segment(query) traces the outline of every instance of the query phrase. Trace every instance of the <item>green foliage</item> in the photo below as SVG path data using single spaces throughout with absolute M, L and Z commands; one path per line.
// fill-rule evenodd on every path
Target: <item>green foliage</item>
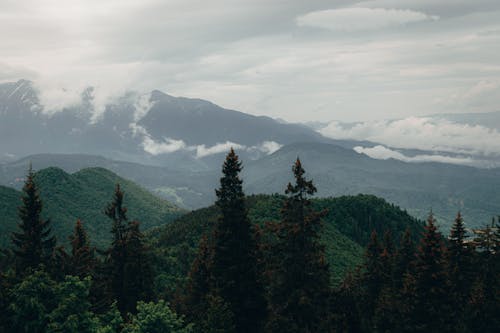
M 47 333 L 91 333 L 96 331 L 99 325 L 97 318 L 90 310 L 91 305 L 89 300 L 90 276 L 82 280 L 75 276 L 67 276 L 63 282 L 58 284 L 55 288 L 55 296 L 58 301 L 57 305 L 48 316 L 49 323 L 47 329 Z
M 16 332 L 23 332 L 27 333 L 34 332 L 44 332 L 49 322 L 49 315 L 56 305 L 57 301 L 55 292 L 56 288 L 55 282 L 51 279 L 47 273 L 42 270 L 38 270 L 29 275 L 12 289 L 10 297 L 12 301 L 8 307 L 11 331 Z
M 16 257 L 16 269 L 21 274 L 28 269 L 36 269 L 41 263 L 50 266 L 56 242 L 55 238 L 52 234 L 50 220 L 43 220 L 41 216 L 42 210 L 42 202 L 39 196 L 38 187 L 35 181 L 33 172 L 31 166 L 23 189 L 22 204 L 19 208 L 18 214 L 20 221 L 18 225 L 19 232 L 12 232 L 12 240 Z
M 156 303 L 152 302 L 148 303 L 140 302 L 137 305 L 137 314 L 133 316 L 130 323 L 124 326 L 123 333 L 193 333 L 193 325 L 184 323 L 183 318 L 178 316 L 175 312 L 173 312 L 165 301 L 161 300 Z

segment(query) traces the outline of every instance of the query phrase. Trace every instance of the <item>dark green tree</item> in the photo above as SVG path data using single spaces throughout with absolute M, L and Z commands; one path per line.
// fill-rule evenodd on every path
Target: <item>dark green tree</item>
M 415 262 L 414 309 L 412 316 L 415 332 L 428 332 L 432 331 L 447 332 L 452 332 L 452 313 L 450 305 L 449 290 L 449 284 L 446 267 L 446 255 L 442 237 L 436 226 L 434 216 L 430 213 L 425 226 L 425 230 L 418 249 Z
M 222 168 L 223 176 L 220 180 L 220 187 L 216 191 L 217 199 L 216 204 L 220 211 L 219 217 L 213 238 L 213 249 L 211 271 L 214 295 L 221 297 L 223 301 L 227 303 L 234 315 L 235 330 L 242 333 L 249 332 L 260 332 L 264 323 L 266 312 L 266 305 L 257 265 L 257 246 L 253 234 L 253 229 L 247 215 L 247 209 L 245 205 L 245 197 L 242 187 L 242 180 L 238 177 L 243 167 L 236 154 L 232 148 L 227 156 Z
M 151 264 L 151 257 L 149 249 L 145 244 L 144 237 L 140 230 L 140 226 L 139 222 L 135 221 L 129 225 L 126 237 L 125 244 L 126 251 L 124 273 L 123 279 L 124 293 L 121 298 L 123 309 L 125 313 L 135 313 L 136 307 L 138 301 L 147 301 L 151 300 L 152 296 L 153 276 Z
M 331 330 L 327 318 L 329 318 L 329 299 L 331 294 L 329 284 L 329 272 L 324 253 L 324 247 L 320 242 L 320 234 L 322 226 L 321 218 L 326 212 L 316 212 L 312 210 L 309 197 L 317 191 L 311 180 L 304 179 L 304 170 L 298 158 L 292 168 L 295 179 L 295 184 L 289 183 L 285 192 L 287 196 L 282 209 L 282 219 L 276 226 L 275 230 L 277 242 L 274 252 L 277 260 L 271 269 L 269 304 L 270 316 L 266 329 L 270 332 L 299 332 L 303 333 L 314 332 L 327 332 Z
M 453 223 L 448 241 L 448 249 L 447 253 L 448 265 L 448 273 L 451 291 L 450 297 L 451 297 L 457 314 L 455 324 L 455 329 L 458 333 L 466 331 L 464 320 L 468 299 L 471 289 L 470 289 L 474 282 L 473 251 L 470 245 L 467 241 L 468 236 L 465 227 L 463 219 L 460 213 L 458 213 Z
M 77 276 L 81 278 L 84 278 L 93 274 L 95 265 L 95 260 L 94 249 L 90 247 L 90 243 L 82 222 L 79 220 L 77 220 L 74 230 L 73 234 L 70 236 L 71 248 L 70 269 L 71 275 Z
M 105 214 L 112 222 L 112 227 L 111 231 L 113 236 L 111 246 L 108 250 L 103 274 L 102 278 L 109 284 L 103 288 L 104 294 L 101 300 L 106 300 L 107 305 L 110 305 L 113 300 L 116 300 L 118 309 L 125 316 L 127 308 L 123 297 L 126 293 L 124 282 L 125 275 L 126 255 L 126 239 L 128 230 L 127 215 L 127 209 L 124 205 L 123 201 L 124 197 L 124 193 L 122 192 L 119 184 L 117 184 L 114 193 L 113 200 L 107 206 L 105 210 Z
M 41 215 L 42 209 L 42 202 L 40 198 L 35 180 L 35 176 L 31 167 L 31 165 L 23 188 L 22 204 L 19 208 L 18 214 L 21 222 L 18 225 L 20 232 L 12 232 L 13 250 L 16 256 L 16 265 L 18 273 L 22 275 L 27 269 L 36 269 L 41 263 L 49 267 L 53 256 L 56 239 L 51 234 L 50 220 L 43 220 Z

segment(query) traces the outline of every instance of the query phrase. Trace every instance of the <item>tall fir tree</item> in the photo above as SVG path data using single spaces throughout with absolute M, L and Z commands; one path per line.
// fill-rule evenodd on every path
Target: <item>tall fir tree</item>
M 279 261 L 272 269 L 272 277 L 270 281 L 270 291 L 269 302 L 270 316 L 266 329 L 270 332 L 299 332 L 303 333 L 316 332 L 327 332 L 333 329 L 327 319 L 329 315 L 329 301 L 331 294 L 329 283 L 329 270 L 325 259 L 324 248 L 320 241 L 321 218 L 326 212 L 316 212 L 312 210 L 309 197 L 317 191 L 311 180 L 306 180 L 304 176 L 305 172 L 298 158 L 292 168 L 296 184 L 289 183 L 285 192 L 287 196 L 282 209 L 282 219 L 276 227 L 277 244 L 274 252 Z
M 431 212 L 428 217 L 423 236 L 420 242 L 417 253 L 415 265 L 414 306 L 414 312 L 411 314 L 414 325 L 415 332 L 427 332 L 431 331 L 448 332 L 452 332 L 453 330 L 451 311 L 449 299 L 449 283 L 445 264 L 446 254 L 441 233 L 437 229 L 435 218 Z
M 105 279 L 108 283 L 106 292 L 109 305 L 114 300 L 116 300 L 118 308 L 122 314 L 126 314 L 126 308 L 123 296 L 126 292 L 124 284 L 126 257 L 126 246 L 127 220 L 127 208 L 123 206 L 124 195 L 118 183 L 115 188 L 113 199 L 107 206 L 104 212 L 107 217 L 112 221 L 112 227 L 111 231 L 113 236 L 111 246 L 108 250 L 105 265 L 106 270 L 105 275 L 109 275 Z
M 42 202 L 40 198 L 35 180 L 35 175 L 30 164 L 29 171 L 23 189 L 22 204 L 19 208 L 18 214 L 20 221 L 18 225 L 20 232 L 12 232 L 13 250 L 16 256 L 16 270 L 22 275 L 27 269 L 35 269 L 41 264 L 49 266 L 54 253 L 56 238 L 51 235 L 51 231 L 50 220 L 44 220 L 41 215 L 42 211 Z
M 215 292 L 229 307 L 234 315 L 234 324 L 237 332 L 260 332 L 264 323 L 266 312 L 266 305 L 257 265 L 257 246 L 253 233 L 253 229 L 248 217 L 242 185 L 242 181 L 239 177 L 242 167 L 241 162 L 232 147 L 222 167 L 223 176 L 220 180 L 220 188 L 216 190 L 217 199 L 216 204 L 220 211 L 220 215 L 213 238 L 213 249 L 211 269 L 212 287 Z
M 122 296 L 122 304 L 124 313 L 136 313 L 136 305 L 138 301 L 150 301 L 152 297 L 153 276 L 151 264 L 151 257 L 149 248 L 145 245 L 144 237 L 140 229 L 140 222 L 134 221 L 129 225 L 125 241 L 125 249 L 126 247 L 124 274 L 123 279 L 124 293 Z
M 88 276 L 92 276 L 94 270 L 95 264 L 95 258 L 94 249 L 90 247 L 90 242 L 87 234 L 81 220 L 77 220 L 73 233 L 70 237 L 71 248 L 70 269 L 71 275 L 77 276 L 83 279 Z
M 474 281 L 473 250 L 467 240 L 468 236 L 462 216 L 459 211 L 452 226 L 448 242 L 448 249 L 447 253 L 448 265 L 448 273 L 451 291 L 450 295 L 455 306 L 455 310 L 458 315 L 454 325 L 457 332 L 466 332 L 464 320 L 468 298 Z

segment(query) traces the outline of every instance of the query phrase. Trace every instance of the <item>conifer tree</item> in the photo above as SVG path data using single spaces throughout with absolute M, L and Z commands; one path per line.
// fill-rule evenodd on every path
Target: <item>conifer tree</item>
M 229 307 L 233 313 L 236 332 L 260 332 L 264 321 L 266 308 L 263 290 L 257 268 L 257 246 L 253 234 L 253 230 L 247 215 L 247 210 L 245 204 L 245 197 L 242 187 L 242 180 L 238 177 L 243 166 L 232 148 L 227 156 L 222 168 L 223 176 L 220 180 L 220 188 L 216 190 L 217 199 L 216 204 L 220 211 L 220 215 L 213 238 L 211 273 L 213 285 L 211 286 L 216 293 Z
M 127 220 L 127 210 L 123 203 L 124 193 L 122 192 L 119 184 L 117 183 L 114 194 L 113 199 L 107 206 L 105 210 L 105 215 L 112 220 L 112 231 L 113 239 L 110 247 L 107 252 L 106 265 L 107 274 L 109 274 L 107 278 L 109 284 L 107 290 L 108 298 L 108 304 L 116 299 L 118 308 L 122 314 L 126 314 L 126 308 L 123 297 L 126 292 L 124 284 L 126 257 L 126 246 Z
M 462 217 L 460 213 L 458 213 L 452 226 L 449 238 L 447 255 L 448 261 L 448 271 L 451 290 L 451 297 L 458 315 L 455 329 L 458 331 L 464 331 L 463 319 L 466 311 L 467 299 L 470 293 L 470 288 L 473 283 L 474 270 L 473 269 L 473 255 L 472 250 L 466 242 L 468 237 Z
M 277 246 L 274 252 L 279 256 L 279 263 L 273 269 L 270 288 L 270 318 L 266 327 L 268 332 L 327 332 L 332 329 L 327 322 L 329 298 L 331 294 L 329 286 L 329 272 L 324 253 L 324 247 L 320 244 L 321 219 L 325 212 L 316 212 L 312 210 L 309 197 L 317 191 L 311 180 L 304 179 L 304 170 L 298 158 L 292 168 L 295 179 L 295 184 L 289 183 L 285 192 L 287 196 L 282 209 L 282 219 L 276 227 Z
M 90 247 L 90 243 L 82 222 L 79 220 L 77 220 L 73 233 L 70 237 L 71 247 L 71 257 L 70 261 L 71 265 L 70 267 L 71 275 L 77 276 L 83 279 L 88 276 L 91 276 L 94 270 L 95 262 L 94 249 Z
M 211 291 L 211 271 L 212 253 L 208 238 L 205 234 L 200 241 L 198 252 L 188 274 L 188 279 L 185 294 L 177 297 L 176 307 L 178 311 L 186 315 L 187 319 L 191 322 L 195 323 L 197 328 L 203 326 L 202 323 L 206 320 L 206 316 L 209 307 L 208 302 L 208 298 Z
M 98 276 L 96 280 L 109 280 L 109 285 L 100 287 L 96 284 L 97 290 L 101 289 L 105 296 L 101 298 L 101 305 L 97 306 L 104 311 L 115 299 L 118 308 L 123 316 L 135 312 L 137 301 L 142 300 L 146 301 L 150 300 L 152 287 L 152 275 L 149 252 L 143 241 L 143 236 L 139 229 L 139 223 L 135 221 L 131 223 L 127 222 L 127 209 L 123 203 L 124 194 L 121 189 L 117 183 L 112 202 L 108 204 L 105 213 L 112 221 L 112 228 L 113 240 L 111 246 L 107 251 L 104 267 L 104 271 L 99 272 L 104 276 Z
M 39 196 L 37 185 L 36 185 L 34 173 L 30 165 L 29 171 L 23 189 L 22 204 L 19 208 L 18 214 L 21 221 L 18 225 L 20 232 L 13 232 L 12 239 L 16 261 L 17 270 L 21 275 L 28 269 L 36 269 L 41 263 L 50 266 L 50 262 L 53 255 L 56 242 L 55 237 L 51 235 L 50 220 L 43 220 L 41 215 L 42 209 L 42 202 Z
M 139 228 L 139 222 L 135 221 L 129 225 L 125 242 L 126 254 L 123 280 L 124 292 L 122 299 L 123 309 L 125 313 L 136 313 L 136 305 L 138 301 L 150 301 L 152 297 L 153 274 L 152 273 L 150 253 L 148 248 L 144 243 L 144 237 Z
M 445 249 L 443 243 L 442 237 L 435 224 L 434 215 L 430 213 L 425 226 L 425 230 L 418 249 L 415 264 L 415 279 L 414 312 L 411 314 L 414 321 L 414 328 L 416 332 L 427 332 L 431 331 L 450 332 L 452 331 L 450 303 L 449 296 L 448 280 L 445 263 Z

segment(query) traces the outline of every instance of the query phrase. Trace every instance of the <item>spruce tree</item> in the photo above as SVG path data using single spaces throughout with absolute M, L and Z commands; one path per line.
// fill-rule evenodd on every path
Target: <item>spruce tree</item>
M 460 213 L 458 213 L 452 226 L 448 242 L 448 249 L 447 253 L 448 263 L 448 271 L 451 290 L 451 296 L 452 300 L 455 305 L 455 310 L 458 314 L 455 327 L 456 331 L 465 331 L 463 320 L 465 314 L 468 296 L 470 292 L 470 288 L 473 283 L 474 270 L 472 266 L 473 264 L 473 255 L 472 250 L 466 240 L 468 237 L 462 217 Z
M 260 332 L 264 321 L 266 308 L 263 290 L 257 268 L 257 246 L 253 234 L 253 230 L 247 215 L 247 210 L 245 204 L 245 197 L 242 187 L 242 180 L 238 177 L 243 165 L 232 148 L 227 156 L 222 168 L 223 176 L 220 180 L 220 188 L 216 190 L 217 199 L 216 204 L 220 211 L 220 215 L 213 238 L 211 273 L 213 283 L 212 287 L 215 292 L 229 307 L 233 313 L 236 332 Z
M 136 313 L 136 305 L 138 301 L 150 301 L 152 297 L 153 276 L 152 272 L 150 252 L 144 241 L 144 237 L 140 230 L 140 226 L 139 222 L 135 221 L 129 225 L 125 242 L 126 254 L 123 280 L 124 292 L 122 296 L 122 304 L 124 313 Z
M 304 170 L 298 158 L 292 168 L 296 184 L 289 183 L 285 192 L 287 196 L 282 209 L 282 219 L 276 227 L 277 244 L 274 251 L 279 261 L 273 270 L 270 282 L 270 318 L 266 327 L 268 332 L 303 332 L 328 332 L 333 328 L 328 326 L 330 289 L 329 284 L 329 272 L 324 253 L 324 246 L 320 243 L 321 217 L 326 213 L 313 211 L 309 197 L 317 191 L 311 180 L 304 179 Z
M 425 226 L 425 230 L 418 249 L 415 264 L 415 288 L 414 293 L 415 307 L 412 316 L 415 332 L 428 332 L 433 331 L 448 332 L 452 331 L 450 302 L 449 301 L 449 295 L 448 280 L 445 262 L 445 250 L 442 237 L 435 224 L 434 215 L 430 213 Z
M 39 196 L 37 185 L 36 185 L 34 173 L 30 165 L 29 171 L 23 189 L 22 204 L 19 208 L 18 215 L 21 221 L 18 226 L 21 231 L 12 233 L 12 239 L 16 261 L 17 272 L 21 274 L 29 269 L 35 269 L 41 264 L 48 266 L 54 253 L 54 248 L 56 243 L 56 239 L 51 233 L 50 220 L 43 220 L 41 215 L 42 209 L 42 202 Z
M 90 247 L 90 243 L 82 222 L 79 220 L 77 220 L 73 233 L 70 237 L 71 248 L 70 269 L 71 275 L 77 276 L 83 279 L 88 276 L 91 276 L 94 270 L 95 262 L 94 249 Z
M 106 265 L 108 277 L 107 278 L 109 284 L 107 290 L 110 299 L 107 302 L 116 300 L 118 308 L 122 314 L 126 314 L 126 308 L 123 296 L 126 292 L 124 284 L 126 257 L 126 243 L 127 223 L 127 210 L 123 203 L 124 193 L 122 192 L 119 184 L 116 184 L 113 200 L 106 206 L 105 213 L 112 221 L 112 233 L 113 237 L 111 245 L 107 252 Z

